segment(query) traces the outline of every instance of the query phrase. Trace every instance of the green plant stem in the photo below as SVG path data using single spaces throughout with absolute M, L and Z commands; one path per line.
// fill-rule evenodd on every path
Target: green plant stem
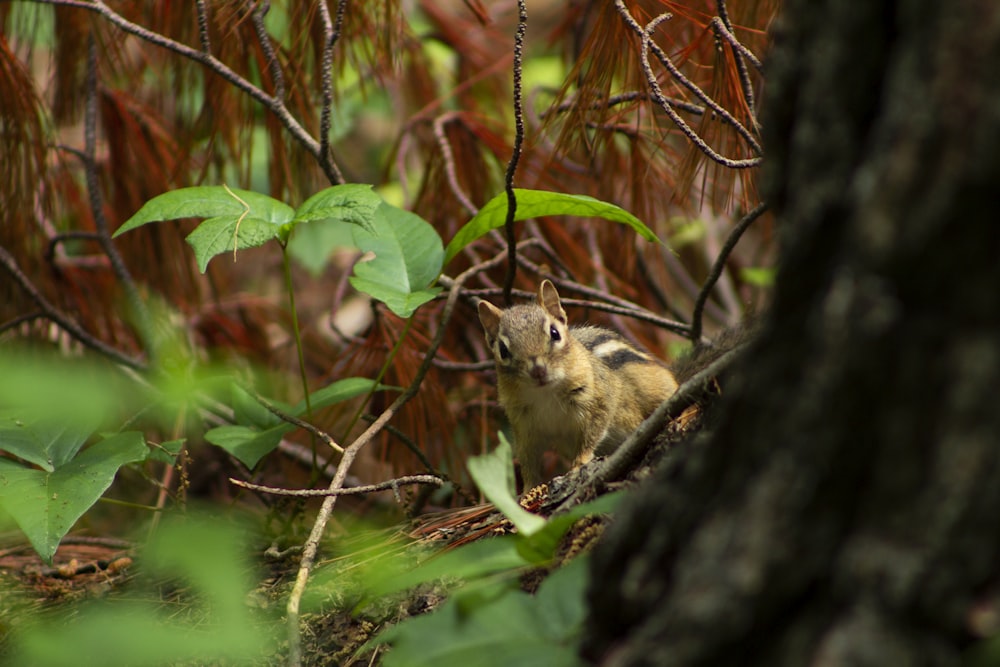
M 139 509 L 152 512 L 157 514 L 163 511 L 164 507 L 153 506 L 104 497 L 98 498 L 98 502 L 107 503 L 135 509 Z
M 404 327 L 399 337 L 379 371 L 371 390 L 367 394 L 352 417 L 344 433 L 348 435 L 364 413 L 365 406 L 368 405 L 374 393 L 379 390 L 383 378 L 397 355 L 411 328 L 413 321 L 413 316 L 406 319 Z M 332 463 L 332 455 L 325 463 L 321 469 L 324 470 Z
M 304 352 L 298 318 L 291 272 L 291 260 L 285 244 L 280 244 L 282 249 L 283 271 L 288 297 L 293 333 L 296 349 L 307 417 L 311 421 L 313 416 L 304 356 Z M 317 470 L 317 445 L 315 436 L 310 434 L 313 458 L 312 464 L 314 475 Z

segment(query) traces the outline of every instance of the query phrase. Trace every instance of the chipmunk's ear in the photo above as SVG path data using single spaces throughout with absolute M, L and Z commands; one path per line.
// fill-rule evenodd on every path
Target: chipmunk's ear
M 488 340 L 496 339 L 499 331 L 499 323 L 502 312 L 499 308 L 484 300 L 479 302 L 478 307 L 479 318 Z
M 538 302 L 547 313 L 554 318 L 564 324 L 567 324 L 567 317 L 565 312 L 561 305 L 560 298 L 556 289 L 552 282 L 546 279 L 539 285 Z

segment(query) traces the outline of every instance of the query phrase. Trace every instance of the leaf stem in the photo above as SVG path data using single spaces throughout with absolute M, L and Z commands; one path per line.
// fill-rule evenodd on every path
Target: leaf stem
M 307 376 L 301 334 L 297 314 L 294 290 L 291 273 L 291 259 L 285 244 L 279 244 L 282 251 L 282 257 L 283 271 L 288 297 L 293 333 L 299 365 L 300 376 L 308 420 L 312 421 L 313 416 Z M 311 433 L 311 438 L 313 459 L 312 465 L 315 472 L 317 463 L 316 440 L 315 436 Z

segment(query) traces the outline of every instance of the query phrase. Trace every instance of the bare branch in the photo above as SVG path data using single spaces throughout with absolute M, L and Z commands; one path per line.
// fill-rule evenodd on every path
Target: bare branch
M 274 114 L 290 134 L 312 155 L 317 159 L 331 183 L 342 183 L 343 179 L 338 167 L 328 155 L 325 159 L 320 149 L 320 142 L 310 135 L 289 111 L 282 100 L 270 95 L 237 73 L 210 53 L 204 52 L 145 28 L 126 19 L 99 0 L 89 2 L 82 0 L 39 0 L 40 3 L 78 8 L 97 13 L 118 28 L 143 40 L 201 64 L 247 94 Z
M 397 492 L 399 486 L 411 484 L 429 484 L 439 486 L 444 485 L 445 481 L 432 475 L 411 475 L 371 485 L 367 485 L 336 489 L 286 489 L 259 485 L 231 478 L 228 479 L 234 485 L 260 492 L 276 495 L 299 497 L 326 497 L 338 495 L 356 495 L 391 490 Z
M 267 65 L 274 85 L 274 98 L 281 101 L 285 100 L 285 86 L 284 75 L 269 35 L 264 24 L 264 19 L 270 8 L 270 0 L 264 0 L 257 4 L 251 13 L 251 21 L 262 50 L 267 61 Z
M 340 37 L 346 9 L 347 0 L 338 0 L 337 11 L 335 20 L 331 19 L 326 0 L 318 0 L 319 13 L 323 24 L 324 41 L 320 67 L 322 98 L 320 121 L 320 143 L 318 159 L 328 175 L 333 172 L 336 176 L 336 180 L 330 180 L 334 184 L 343 183 L 345 180 L 333 158 L 330 137 L 332 121 L 333 87 L 333 58 L 335 46 Z
M 205 0 L 195 0 L 199 32 L 199 38 L 201 43 L 202 49 L 205 54 L 211 54 L 211 46 L 209 28 L 209 22 L 208 11 Z
M 477 214 L 479 210 L 464 191 L 458 181 L 453 152 L 444 129 L 445 125 L 457 119 L 458 115 L 452 111 L 436 117 L 433 123 L 433 132 L 441 151 L 448 183 L 453 193 L 469 214 L 473 216 Z
M 505 255 L 501 254 L 488 261 L 471 267 L 451 281 L 449 295 L 443 310 L 439 326 L 421 363 L 412 382 L 374 422 L 346 448 L 328 490 L 335 491 L 342 488 L 350 467 L 358 453 L 417 392 L 432 363 L 432 359 L 440 346 L 464 283 L 469 277 L 502 262 Z M 301 665 L 301 638 L 299 634 L 300 603 L 318 550 L 320 540 L 330 518 L 338 496 L 331 495 L 326 497 L 318 513 L 312 529 L 304 547 L 295 583 L 286 608 L 286 618 L 289 647 L 289 665 Z
M 746 64 L 747 60 L 759 71 L 763 70 L 762 62 L 744 45 L 736 38 L 728 13 L 725 0 L 717 0 L 718 17 L 713 18 L 712 22 L 717 34 L 729 42 L 746 102 L 756 127 L 756 102 L 752 82 Z
M 262 406 L 280 419 L 305 430 L 322 440 L 332 449 L 336 452 L 342 454 L 345 450 L 332 439 L 326 432 L 311 424 L 281 410 L 251 388 L 241 384 L 241 388 L 249 394 L 256 401 Z
M 522 94 L 522 65 L 524 40 L 527 19 L 526 0 L 518 0 L 518 19 L 513 54 L 513 105 L 515 121 L 515 138 L 510 159 L 505 176 L 505 189 L 508 207 L 505 223 L 505 232 L 508 251 L 508 261 L 504 287 L 504 299 L 507 305 L 511 305 L 510 294 L 516 274 L 517 262 L 516 239 L 514 228 L 514 221 L 517 203 L 514 191 L 514 177 L 523 146 L 524 132 L 524 118 Z
M 692 323 L 690 329 L 689 337 L 692 341 L 697 343 L 701 337 L 702 323 L 702 314 L 709 294 L 721 275 L 729 256 L 746 230 L 757 218 L 767 210 L 767 203 L 760 203 L 743 217 L 734 227 L 714 263 L 712 269 L 701 290 L 696 300 L 692 315 Z
M 642 45 L 640 52 L 643 69 L 656 101 L 685 134 L 714 160 L 733 168 L 746 168 L 756 166 L 761 162 L 759 158 L 748 160 L 731 160 L 715 153 L 677 114 L 662 91 L 649 63 L 649 54 L 651 51 L 675 79 L 695 94 L 710 109 L 740 134 L 757 155 L 763 155 L 763 150 L 756 138 L 733 115 L 686 77 L 680 71 L 665 52 L 651 39 L 651 33 L 659 23 L 668 19 L 670 15 L 662 15 L 656 18 L 645 28 L 638 23 L 621 0 L 616 0 L 615 5 L 628 26 L 640 37 Z
M 140 371 L 145 370 L 145 365 L 141 362 L 112 347 L 84 330 L 77 322 L 62 312 L 46 299 L 21 270 L 13 256 L 4 248 L 0 246 L 0 264 L 41 309 L 42 315 L 56 324 L 85 346 L 103 354 L 119 364 Z

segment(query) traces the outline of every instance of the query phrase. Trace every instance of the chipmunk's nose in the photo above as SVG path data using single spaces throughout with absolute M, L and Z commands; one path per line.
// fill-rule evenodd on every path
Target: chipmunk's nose
M 530 377 L 541 385 L 545 384 L 547 380 L 547 371 L 544 365 L 538 363 L 534 363 L 529 372 Z

